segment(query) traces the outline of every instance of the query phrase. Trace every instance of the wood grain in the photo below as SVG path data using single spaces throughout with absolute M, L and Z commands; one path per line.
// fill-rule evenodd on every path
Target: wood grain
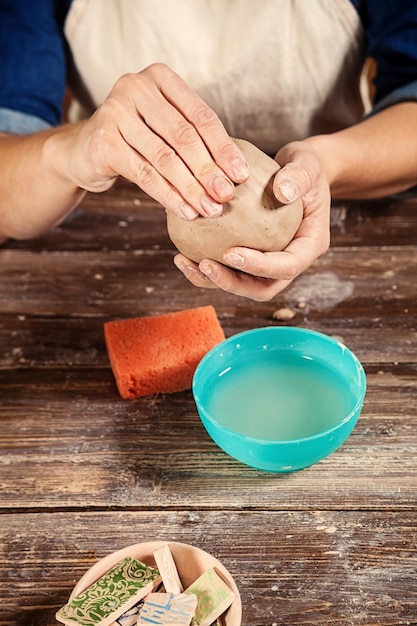
M 74 584 L 83 573 L 100 558 L 113 551 L 149 539 L 173 540 L 194 544 L 214 554 L 231 572 L 240 590 L 243 608 L 243 624 L 254 626 L 273 624 L 373 624 L 384 625 L 416 623 L 417 593 L 415 574 L 417 563 L 417 538 L 414 514 L 369 512 L 307 511 L 280 511 L 278 506 L 276 511 L 203 511 L 194 510 L 163 512 L 78 512 L 2 515 L 0 580 L 4 596 L 0 601 L 0 625 L 53 626 L 54 613 L 67 599 Z
M 369 373 L 368 392 L 364 409 L 358 425 L 345 445 L 330 457 L 306 471 L 284 476 L 264 474 L 234 461 L 217 448 L 202 428 L 190 391 L 129 402 L 119 399 L 111 373 L 106 371 L 39 369 L 0 372 L 0 389 L 2 396 L 0 446 L 7 460 L 7 471 L 2 478 L 3 489 L 2 506 L 14 510 L 23 507 L 43 508 L 82 507 L 153 507 L 246 508 L 274 509 L 278 501 L 285 508 L 318 508 L 405 509 L 414 507 L 417 481 L 417 368 L 413 368 L 406 385 L 404 375 Z M 402 403 L 398 408 L 398 388 L 402 390 Z
M 417 623 L 417 280 L 417 199 L 411 195 L 372 202 L 336 203 L 332 209 L 332 248 L 272 302 L 260 303 L 216 291 L 193 288 L 172 265 L 175 251 L 166 233 L 164 210 L 132 185 L 120 181 L 109 193 L 87 196 L 78 210 L 59 228 L 31 242 L 6 242 L 0 249 L 0 626 L 53 626 L 55 610 L 66 601 L 76 580 L 101 556 L 139 541 L 157 539 L 184 541 L 204 548 L 222 561 L 235 577 L 242 597 L 244 626 L 342 625 L 383 626 Z M 255 327 L 286 324 L 313 329 L 339 338 L 355 352 L 365 367 L 368 385 L 363 412 L 351 436 L 339 450 L 311 468 L 288 475 L 265 474 L 229 458 L 208 437 L 198 417 L 191 391 L 124 402 L 118 395 L 104 345 L 103 324 L 109 319 L 158 314 L 213 303 L 227 336 Z M 296 313 L 291 322 L 277 322 L 271 315 L 280 307 L 289 307 Z

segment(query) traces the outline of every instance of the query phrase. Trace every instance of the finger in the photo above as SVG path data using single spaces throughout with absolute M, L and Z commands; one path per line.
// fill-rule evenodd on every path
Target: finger
M 236 248 L 227 254 L 225 254 L 225 261 L 229 265 L 236 269 L 254 276 L 266 279 L 275 279 L 291 281 L 303 271 L 311 264 L 310 255 L 300 258 L 299 251 L 303 249 L 303 245 L 300 240 L 300 246 L 293 250 L 287 249 L 281 252 L 269 252 L 263 253 L 255 250 L 242 248 Z
M 191 261 L 181 254 L 177 254 L 173 259 L 176 266 L 193 285 L 197 287 L 210 288 L 216 288 L 216 286 L 205 274 L 201 272 L 197 264 Z
M 262 278 L 283 280 L 290 282 L 307 269 L 316 259 L 327 251 L 330 243 L 330 235 L 327 229 L 320 229 L 320 235 L 316 234 L 315 229 L 310 230 L 308 225 L 303 224 L 297 235 L 283 251 L 277 252 L 261 252 L 248 248 L 238 247 L 227 250 L 224 256 L 225 263 L 236 269 Z M 317 220 L 314 215 L 311 221 Z M 305 220 L 309 220 L 308 216 Z
M 149 126 L 175 148 L 197 178 L 214 198 L 223 201 L 230 199 L 234 192 L 230 181 L 241 182 L 247 179 L 249 172 L 247 164 L 241 152 L 226 132 L 217 115 L 197 94 L 192 91 L 180 77 L 164 66 L 158 65 L 152 66 L 149 73 L 140 79 L 146 83 L 147 91 L 137 90 L 138 108 Z M 149 76 L 156 82 L 149 82 Z
M 228 134 L 215 112 L 205 103 L 203 99 L 190 89 L 181 77 L 171 71 L 170 77 L 160 86 L 162 92 L 170 102 L 178 103 L 180 109 L 189 121 L 196 129 L 218 164 L 227 175 L 237 183 L 243 182 L 249 177 L 249 170 L 247 162 L 242 153 Z
M 197 287 L 210 288 L 218 288 L 235 295 L 249 298 L 258 301 L 269 301 L 278 293 L 287 287 L 290 281 L 270 280 L 253 276 L 227 268 L 223 265 L 214 261 L 206 259 L 202 261 L 198 266 L 179 253 L 174 259 L 175 264 L 192 284 Z
M 155 169 L 151 163 L 145 159 L 119 136 L 119 140 L 110 140 L 106 146 L 102 146 L 101 153 L 111 152 L 111 157 L 105 162 L 111 165 L 106 165 L 107 169 L 112 168 L 116 174 L 136 184 L 144 191 L 151 196 L 165 208 L 176 215 L 184 219 L 191 220 L 195 219 L 198 215 L 197 210 L 186 201 L 175 187 Z
M 166 146 L 172 146 L 172 157 L 183 161 L 197 181 L 201 183 L 208 195 L 220 203 L 229 201 L 234 195 L 235 189 L 233 182 L 216 163 L 193 124 L 192 124 L 168 102 L 162 98 L 160 94 L 155 94 L 155 101 L 152 108 L 159 111 L 156 117 L 154 112 L 147 114 L 147 109 L 152 104 L 149 100 L 144 104 L 139 104 L 146 123 L 158 137 L 162 137 Z M 166 160 L 170 153 L 165 149 L 160 154 L 158 160 Z
M 321 168 L 320 163 L 315 153 L 312 149 L 301 142 L 294 142 L 289 144 L 279 151 L 275 158 L 281 166 L 274 179 L 273 190 L 277 199 L 284 203 L 289 203 L 301 198 L 309 192 L 319 180 L 321 173 Z
M 255 276 L 230 269 L 223 265 L 208 259 L 203 259 L 199 265 L 200 271 L 206 275 L 214 285 L 223 290 L 232 294 L 249 298 L 259 302 L 266 301 L 271 299 L 288 285 L 290 281 L 270 279 Z
M 149 128 L 138 116 L 126 116 L 121 124 L 120 132 L 123 138 L 131 147 L 140 152 L 141 156 L 147 161 L 169 182 L 172 187 L 177 189 L 185 202 L 181 216 L 187 219 L 193 219 L 199 214 L 208 217 L 215 217 L 220 215 L 222 211 L 222 205 L 212 199 L 206 192 L 203 186 L 197 182 L 189 169 L 172 148 Z M 172 212 L 172 206 L 163 205 Z M 179 215 L 178 210 L 174 209 L 175 214 Z M 192 213 L 190 207 L 195 209 Z M 187 215 L 183 214 L 185 209 Z M 140 135 L 140 142 L 137 140 Z

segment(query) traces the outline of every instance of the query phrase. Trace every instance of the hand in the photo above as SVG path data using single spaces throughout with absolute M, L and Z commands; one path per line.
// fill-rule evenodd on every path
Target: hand
M 266 301 L 271 299 L 314 262 L 322 254 L 327 251 L 330 241 L 330 194 L 329 185 L 323 172 L 318 153 L 306 142 L 293 142 L 283 147 L 277 154 L 275 158 L 282 168 L 277 174 L 274 181 L 274 193 L 281 202 L 289 203 L 301 198 L 304 206 L 304 217 L 295 237 L 283 251 L 263 253 L 249 248 L 237 247 L 227 250 L 224 255 L 224 260 L 237 271 L 209 259 L 203 259 L 198 266 L 179 253 L 174 260 L 175 264 L 196 287 L 217 287 L 234 294 L 248 297 L 258 301 Z
M 111 186 L 117 177 L 121 176 L 135 183 L 170 211 L 184 219 L 195 219 L 199 214 L 213 217 L 221 214 L 223 202 L 230 200 L 234 194 L 234 184 L 246 180 L 249 174 L 247 164 L 238 148 L 228 135 L 216 114 L 186 84 L 180 77 L 163 64 L 154 64 L 137 74 L 127 74 L 120 78 L 105 101 L 90 119 L 80 125 L 74 137 L 69 159 L 69 170 L 71 178 L 78 186 L 89 191 L 103 191 Z

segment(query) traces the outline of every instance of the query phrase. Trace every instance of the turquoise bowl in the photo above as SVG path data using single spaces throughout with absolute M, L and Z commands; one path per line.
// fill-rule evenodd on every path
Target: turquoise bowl
M 230 337 L 216 346 L 203 357 L 194 374 L 192 389 L 198 413 L 207 432 L 218 446 L 232 457 L 256 469 L 278 473 L 288 473 L 308 467 L 327 457 L 342 445 L 355 427 L 362 408 L 366 390 L 366 377 L 363 367 L 355 355 L 339 341 L 319 332 L 293 327 L 266 327 L 243 332 Z

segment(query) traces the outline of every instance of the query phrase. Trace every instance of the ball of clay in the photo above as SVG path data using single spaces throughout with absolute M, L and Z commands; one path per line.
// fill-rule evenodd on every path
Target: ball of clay
M 242 246 L 262 251 L 279 251 L 285 248 L 293 238 L 302 220 L 303 210 L 301 200 L 284 206 L 273 195 L 272 186 L 275 175 L 280 168 L 277 162 L 261 151 L 248 141 L 234 139 L 247 161 L 250 169 L 250 175 L 247 181 L 236 186 L 234 198 L 223 204 L 223 214 L 218 218 L 198 217 L 192 221 L 187 221 L 169 213 L 167 215 L 167 227 L 170 238 L 179 251 L 188 258 L 198 263 L 205 257 L 223 263 L 223 254 L 229 247 Z

